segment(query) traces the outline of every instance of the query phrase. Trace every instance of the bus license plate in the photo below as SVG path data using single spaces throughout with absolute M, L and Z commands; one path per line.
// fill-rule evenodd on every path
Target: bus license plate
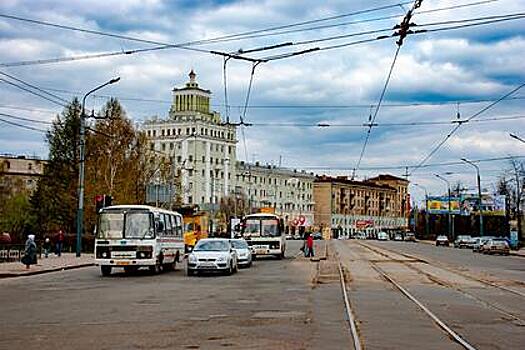
M 123 261 L 115 263 L 120 266 L 125 266 L 130 264 L 130 263 L 126 261 Z

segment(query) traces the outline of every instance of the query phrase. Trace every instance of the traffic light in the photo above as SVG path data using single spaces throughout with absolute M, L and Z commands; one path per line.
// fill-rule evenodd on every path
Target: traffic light
M 108 195 L 97 195 L 95 197 L 96 211 L 97 215 L 102 208 L 113 205 L 112 204 L 112 196 Z
M 96 195 L 95 198 L 96 210 L 97 215 L 98 213 L 104 206 L 104 195 Z

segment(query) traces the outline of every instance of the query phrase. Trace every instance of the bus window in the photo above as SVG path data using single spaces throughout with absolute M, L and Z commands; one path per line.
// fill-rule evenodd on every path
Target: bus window
M 179 236 L 179 238 L 183 236 L 182 219 L 180 216 L 174 216 L 175 221 L 176 225 L 176 233 L 175 233 L 178 238 Z
M 163 214 L 166 227 L 165 231 L 165 235 L 171 236 L 172 234 L 172 227 L 170 217 L 168 214 Z
M 116 239 L 123 238 L 123 232 L 124 214 L 120 212 L 120 213 L 109 213 L 103 213 L 100 215 L 98 229 L 97 237 L 103 239 Z
M 153 236 L 151 228 L 151 218 L 149 212 L 135 212 L 131 211 L 126 214 L 125 227 L 125 238 L 130 239 L 140 239 Z
M 165 226 L 162 214 L 157 216 L 155 216 L 155 219 L 156 233 L 162 236 L 163 235 L 164 235 Z
M 278 221 L 273 219 L 268 219 L 270 220 L 262 220 L 261 222 L 262 226 L 262 230 L 263 236 L 268 236 L 273 237 L 280 236 L 279 223 Z

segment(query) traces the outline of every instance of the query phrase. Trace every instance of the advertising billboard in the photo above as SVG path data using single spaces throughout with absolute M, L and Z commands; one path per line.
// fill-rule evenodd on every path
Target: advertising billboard
M 479 214 L 478 195 L 467 194 L 459 197 L 455 196 L 451 197 L 450 201 L 451 207 L 450 213 L 454 215 L 475 215 Z M 492 195 L 484 194 L 482 197 L 482 205 L 483 215 L 500 216 L 505 215 L 505 203 L 506 199 L 504 195 Z M 448 196 L 441 196 L 437 197 L 428 197 L 428 208 L 430 214 L 448 214 Z

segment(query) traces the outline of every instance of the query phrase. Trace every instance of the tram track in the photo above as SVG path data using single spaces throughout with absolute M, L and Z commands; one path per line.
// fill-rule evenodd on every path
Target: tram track
M 367 260 L 372 269 L 377 272 L 380 277 L 386 282 L 390 284 L 405 297 L 413 303 L 429 318 L 430 318 L 447 337 L 449 339 L 455 343 L 468 350 L 478 350 L 475 346 L 471 344 L 463 337 L 458 333 L 449 325 L 434 313 L 422 302 L 418 299 L 397 281 L 387 272 L 377 265 L 379 261 L 373 261 Z M 346 281 L 344 273 L 344 269 L 337 253 L 341 286 L 343 293 L 343 298 L 347 312 L 347 318 L 350 325 L 351 333 L 354 340 L 354 349 L 360 349 L 365 348 L 364 340 L 360 338 L 357 323 L 350 302 L 347 291 L 348 284 Z
M 369 245 L 358 242 L 358 244 L 387 258 L 391 259 L 391 256 L 384 254 L 381 250 L 400 255 L 406 258 L 410 259 L 415 262 L 421 262 L 441 269 L 458 275 L 465 278 L 482 284 L 488 286 L 525 298 L 525 293 L 494 282 L 483 279 L 449 267 L 439 263 L 433 261 L 429 261 L 420 257 L 413 255 L 395 251 L 384 247 L 379 248 L 373 245 L 373 248 Z
M 432 265 L 422 259 L 411 257 L 406 257 L 412 260 L 407 260 L 403 261 L 398 259 L 394 261 L 402 264 L 413 271 L 426 277 L 434 283 L 452 289 L 461 294 L 513 320 L 519 322 L 518 326 L 525 326 L 525 320 L 514 313 L 472 293 L 469 292 L 462 288 L 447 282 L 435 275 L 425 271 L 413 265 L 414 262 L 421 262 Z M 357 243 L 367 249 L 390 260 L 387 261 L 393 261 L 391 256 L 373 247 L 361 243 Z M 381 248 L 382 250 L 392 252 L 396 254 L 403 255 L 403 254 L 386 249 Z

